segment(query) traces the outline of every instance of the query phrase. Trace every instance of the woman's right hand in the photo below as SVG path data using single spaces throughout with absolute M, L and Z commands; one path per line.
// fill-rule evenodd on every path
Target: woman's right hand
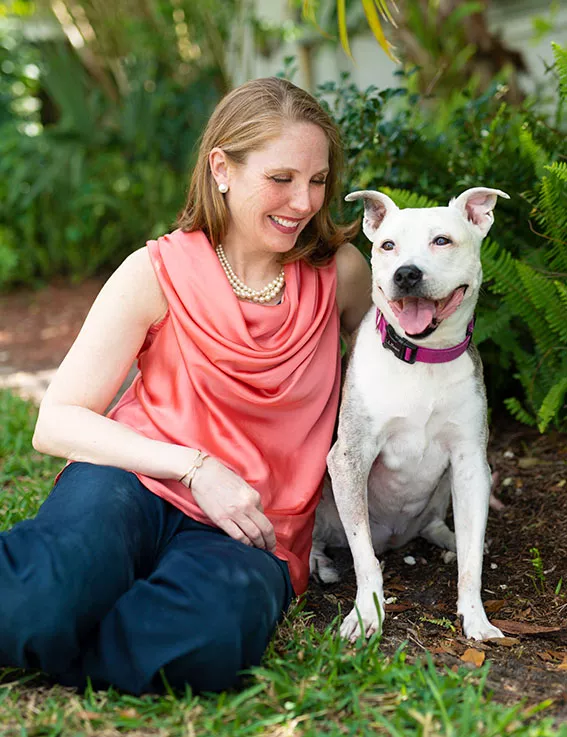
M 277 545 L 273 526 L 264 513 L 259 493 L 249 485 L 240 477 L 215 458 L 208 456 L 195 473 L 191 485 L 193 497 L 201 509 L 213 523 L 223 530 L 231 537 L 245 544 L 274 552 Z

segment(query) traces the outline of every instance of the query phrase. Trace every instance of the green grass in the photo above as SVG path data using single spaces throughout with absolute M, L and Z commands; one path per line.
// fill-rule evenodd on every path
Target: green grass
M 541 717 L 547 702 L 527 710 L 522 704 L 508 708 L 492 701 L 485 685 L 488 665 L 479 670 L 439 671 L 427 655 L 421 662 L 410 662 L 402 647 L 389 659 L 381 653 L 379 638 L 373 637 L 366 646 L 353 647 L 338 638 L 335 626 L 320 634 L 315 627 L 313 617 L 296 609 L 280 628 L 265 657 L 263 667 L 253 670 L 243 691 L 196 697 L 189 692 L 136 698 L 113 691 L 76 693 L 69 689 L 48 685 L 43 677 L 0 668 L 0 735 L 40 736 L 77 735 L 159 735 L 165 737 L 219 736 L 314 737 L 321 735 L 374 735 L 434 737 L 499 737 L 504 734 L 519 737 L 567 737 L 567 725 L 554 730 L 551 717 Z M 24 517 L 33 515 L 62 462 L 43 458 L 32 450 L 30 440 L 36 410 L 32 406 L 0 390 L 0 529 L 5 529 Z

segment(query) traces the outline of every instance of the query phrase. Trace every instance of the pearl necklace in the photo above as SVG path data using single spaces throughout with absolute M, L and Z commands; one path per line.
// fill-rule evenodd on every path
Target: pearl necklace
M 235 295 L 240 299 L 262 304 L 269 302 L 273 299 L 281 292 L 285 285 L 285 276 L 283 266 L 278 276 L 261 290 L 256 290 L 249 287 L 237 277 L 226 257 L 222 246 L 220 243 L 215 250 L 220 262 Z

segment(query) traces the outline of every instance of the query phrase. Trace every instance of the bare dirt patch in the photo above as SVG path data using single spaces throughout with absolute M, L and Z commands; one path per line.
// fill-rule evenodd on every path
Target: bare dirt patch
M 101 279 L 92 279 L 75 286 L 64 284 L 54 284 L 38 291 L 24 290 L 9 294 L 0 295 L 0 374 L 16 371 L 31 372 L 54 368 L 58 366 L 78 333 L 92 303 L 102 284 Z

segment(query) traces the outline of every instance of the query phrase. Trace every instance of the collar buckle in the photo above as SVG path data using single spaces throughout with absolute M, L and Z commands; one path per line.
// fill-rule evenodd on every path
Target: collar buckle
M 386 331 L 383 342 L 384 347 L 392 351 L 397 358 L 408 364 L 414 364 L 417 359 L 418 346 L 405 339 L 398 335 L 390 324 L 387 324 Z

